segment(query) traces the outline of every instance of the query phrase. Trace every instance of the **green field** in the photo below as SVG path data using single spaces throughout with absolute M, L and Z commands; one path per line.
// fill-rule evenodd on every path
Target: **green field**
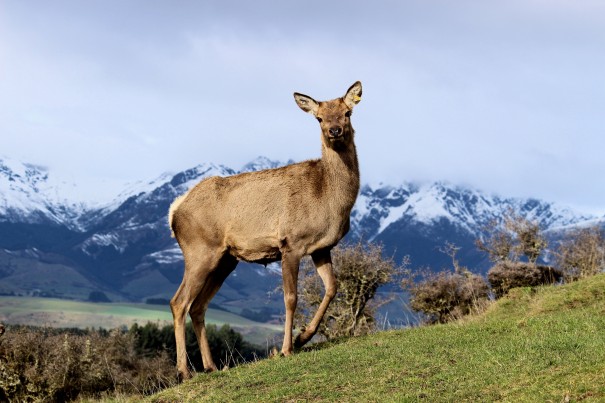
M 605 274 L 564 286 L 512 290 L 511 295 L 492 305 L 485 314 L 457 323 L 377 333 L 371 336 L 347 339 L 340 342 L 315 345 L 291 357 L 262 360 L 222 372 L 196 375 L 192 380 L 148 398 L 152 401 L 377 401 L 471 401 L 542 402 L 605 401 Z
M 7 324 L 16 324 L 57 327 L 96 328 L 104 328 L 109 329 L 124 326 L 130 327 L 134 323 L 143 324 L 150 322 L 158 323 L 162 325 L 172 324 L 172 317 L 169 306 L 126 303 L 95 303 L 47 298 L 19 297 L 0 296 L 0 322 Z M 206 318 L 207 323 L 219 325 L 227 324 L 243 334 L 248 341 L 265 346 L 267 339 L 271 340 L 282 331 L 281 326 L 256 322 L 247 319 L 229 312 L 209 308 Z

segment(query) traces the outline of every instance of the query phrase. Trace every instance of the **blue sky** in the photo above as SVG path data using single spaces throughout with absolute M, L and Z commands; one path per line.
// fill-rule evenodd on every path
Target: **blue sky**
M 319 128 L 316 121 L 298 109 L 291 94 L 296 90 L 320 100 L 340 97 L 355 80 L 362 80 L 365 94 L 353 118 L 364 183 L 447 180 L 507 196 L 536 197 L 592 212 L 605 213 L 605 2 L 595 0 L 451 1 L 308 1 L 304 2 L 242 1 L 0 1 L 0 154 L 48 166 L 54 173 L 83 184 L 83 192 L 118 193 L 120 183 L 154 177 L 165 171 L 179 171 L 210 160 L 237 168 L 260 154 L 277 160 L 302 160 L 320 156 Z

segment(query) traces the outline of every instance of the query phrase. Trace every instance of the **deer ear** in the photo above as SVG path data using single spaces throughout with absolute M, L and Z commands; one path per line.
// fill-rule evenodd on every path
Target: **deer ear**
M 348 89 L 346 95 L 342 98 L 347 106 L 352 109 L 354 106 L 360 102 L 362 93 L 362 86 L 360 81 L 357 81 Z
M 310 97 L 306 95 L 298 93 L 294 93 L 294 97 L 296 102 L 301 109 L 306 112 L 311 113 L 316 116 L 318 111 L 319 105 L 317 101 Z

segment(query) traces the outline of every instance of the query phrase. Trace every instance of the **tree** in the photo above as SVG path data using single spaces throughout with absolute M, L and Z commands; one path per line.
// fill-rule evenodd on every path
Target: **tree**
M 339 246 L 333 249 L 332 254 L 333 267 L 337 281 L 337 293 L 330 305 L 317 332 L 327 339 L 331 339 L 344 336 L 356 336 L 369 333 L 375 326 L 375 316 L 376 309 L 387 301 L 374 299 L 379 287 L 395 280 L 398 275 L 402 273 L 408 262 L 407 258 L 399 265 L 395 264 L 393 258 L 384 258 L 382 245 L 372 244 L 364 244 L 360 242 L 353 245 Z M 296 319 L 296 326 L 302 329 L 310 321 L 322 300 L 324 291 L 323 286 L 310 260 L 304 260 L 301 266 L 301 274 L 299 284 L 299 307 Z
M 568 280 L 573 280 L 597 274 L 605 269 L 605 240 L 601 229 L 597 225 L 592 227 L 576 229 L 567 233 L 565 237 L 561 240 L 555 253 L 555 259 L 557 266 L 561 269 Z

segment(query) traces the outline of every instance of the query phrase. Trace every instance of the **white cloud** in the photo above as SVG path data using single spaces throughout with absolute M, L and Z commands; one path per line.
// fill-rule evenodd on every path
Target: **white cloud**
M 605 7 L 601 1 L 531 1 L 501 2 L 358 2 L 203 2 L 163 3 L 135 2 L 69 2 L 3 3 L 0 18 L 0 123 L 3 153 L 40 163 L 81 177 L 131 181 L 211 160 L 237 167 L 260 154 L 279 159 L 303 159 L 319 156 L 318 125 L 295 106 L 291 94 L 296 90 L 320 99 L 338 97 L 357 78 L 364 83 L 364 98 L 354 118 L 364 178 L 377 182 L 381 180 L 450 179 L 513 195 L 530 195 L 598 209 L 605 205 L 605 182 L 593 172 L 603 172 L 605 89 Z

